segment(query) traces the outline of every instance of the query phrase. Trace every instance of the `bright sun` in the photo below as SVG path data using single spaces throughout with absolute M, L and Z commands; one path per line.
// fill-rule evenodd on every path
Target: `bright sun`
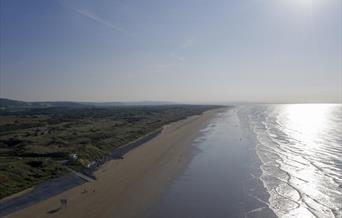
M 297 3 L 298 4 L 303 7 L 308 7 L 312 6 L 312 0 L 292 0 L 292 1 Z

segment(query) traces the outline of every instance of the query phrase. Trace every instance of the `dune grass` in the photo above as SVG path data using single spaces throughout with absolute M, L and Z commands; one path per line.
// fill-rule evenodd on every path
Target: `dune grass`
M 181 106 L 143 106 L 96 108 L 56 108 L 30 109 L 16 112 L 4 111 L 0 113 L 0 198 L 16 193 L 48 179 L 54 178 L 66 172 L 65 165 L 78 171 L 92 161 L 100 159 L 111 152 L 115 148 L 138 138 L 171 122 L 179 120 L 191 115 L 199 114 L 206 110 L 214 108 L 216 106 L 197 106 L 183 105 Z M 70 161 L 69 154 L 77 154 L 77 160 Z

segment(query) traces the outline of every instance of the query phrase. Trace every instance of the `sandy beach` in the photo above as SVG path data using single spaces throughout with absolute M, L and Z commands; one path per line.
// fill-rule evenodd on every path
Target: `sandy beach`
M 212 217 L 219 218 L 274 218 L 275 214 L 268 208 L 268 200 L 269 196 L 260 179 L 261 174 L 260 163 L 256 155 L 254 135 L 249 130 L 248 123 L 245 116 L 239 116 L 239 109 L 235 107 L 220 113 L 218 113 L 201 132 L 202 134 L 193 141 L 192 146 L 192 151 L 191 160 L 187 163 L 185 169 L 173 181 L 168 190 L 153 208 L 149 211 L 148 218 L 170 218 L 185 217 L 208 218 Z
M 113 160 L 108 162 L 95 172 L 96 181 L 84 184 L 50 198 L 32 206 L 8 215 L 8 217 L 136 217 L 140 216 L 152 205 L 157 201 L 171 180 L 182 168 L 187 160 L 186 156 L 189 144 L 195 139 L 199 132 L 218 111 L 223 109 L 214 110 L 208 111 L 199 116 L 193 116 L 183 120 L 164 126 L 162 131 L 157 137 L 138 147 L 126 154 L 123 159 Z M 61 207 L 60 199 L 67 199 L 67 206 Z

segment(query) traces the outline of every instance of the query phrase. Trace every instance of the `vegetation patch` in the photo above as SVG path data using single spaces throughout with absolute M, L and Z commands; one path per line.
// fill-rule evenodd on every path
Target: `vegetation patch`
M 171 122 L 186 118 L 192 115 L 197 115 L 216 106 L 205 106 L 176 105 L 172 106 L 124 106 L 93 108 L 61 108 L 57 107 L 28 109 L 16 111 L 4 110 L 0 112 L 0 198 L 2 198 L 25 189 L 49 179 L 57 177 L 66 172 L 66 167 L 78 170 L 88 167 L 95 161 L 102 160 L 116 148 L 132 141 Z

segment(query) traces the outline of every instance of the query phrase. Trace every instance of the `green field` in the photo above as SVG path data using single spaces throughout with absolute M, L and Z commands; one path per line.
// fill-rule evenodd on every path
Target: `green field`
M 86 166 L 92 161 L 100 159 L 111 152 L 116 147 L 123 145 L 159 128 L 168 123 L 179 120 L 191 115 L 199 114 L 209 109 L 215 108 L 215 106 L 203 106 L 178 105 L 174 106 L 132 106 L 93 108 L 53 108 L 27 109 L 19 111 L 0 111 L 0 199 L 7 196 L 25 189 L 48 179 L 54 178 L 66 172 L 65 166 L 78 170 Z M 70 154 L 77 154 L 77 160 L 71 160 Z

